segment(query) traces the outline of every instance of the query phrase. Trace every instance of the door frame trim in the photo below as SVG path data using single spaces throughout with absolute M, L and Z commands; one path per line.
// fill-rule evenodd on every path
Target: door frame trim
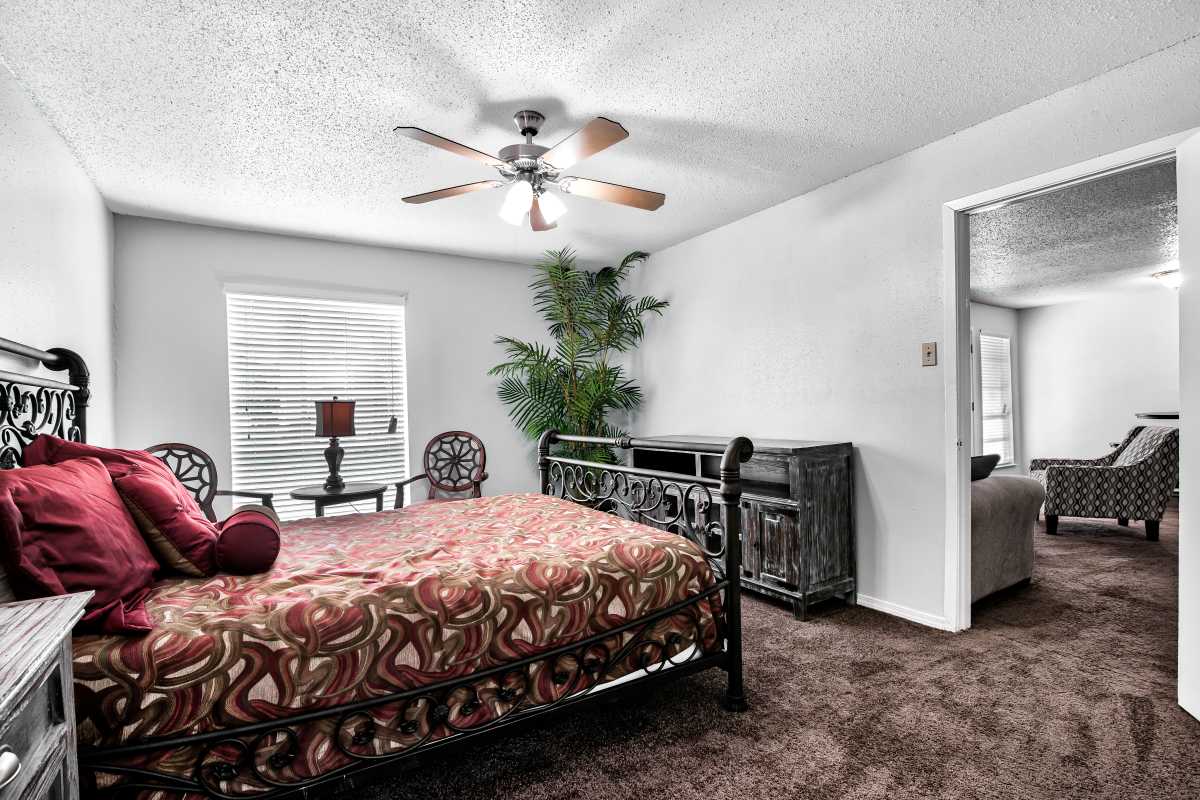
M 1174 159 L 1177 145 L 1200 130 L 1195 128 L 950 201 L 943 205 L 944 337 L 944 391 L 946 414 L 944 448 L 946 480 L 946 506 L 944 614 L 949 630 L 962 631 L 971 627 L 970 446 L 971 437 L 969 340 L 970 332 L 969 293 L 970 286 L 969 215 L 999 208 L 1010 203 L 1102 178 L 1127 170 Z

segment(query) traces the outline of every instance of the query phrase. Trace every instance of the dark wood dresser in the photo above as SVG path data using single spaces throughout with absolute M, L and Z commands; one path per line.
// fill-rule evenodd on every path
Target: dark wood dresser
M 0 605 L 0 800 L 78 800 L 79 788 L 73 697 L 71 631 L 81 617 L 91 592 Z
M 804 619 L 810 604 L 834 597 L 855 603 L 855 560 L 852 445 L 848 441 L 839 443 L 774 439 L 754 439 L 754 456 L 742 468 L 743 587 L 790 602 L 797 617 Z M 689 444 L 723 444 L 727 437 L 675 435 L 650 437 L 663 446 L 634 448 L 631 458 L 634 466 L 719 478 L 720 456 L 687 451 Z

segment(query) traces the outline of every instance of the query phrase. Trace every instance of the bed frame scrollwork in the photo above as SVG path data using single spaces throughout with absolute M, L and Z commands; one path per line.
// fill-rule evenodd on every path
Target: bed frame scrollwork
M 722 665 L 728 674 L 728 687 L 722 704 L 730 711 L 746 710 L 742 670 L 740 598 L 741 555 L 740 466 L 753 456 L 753 444 L 745 436 L 732 439 L 726 446 L 695 446 L 695 451 L 722 455 L 718 479 L 652 470 L 616 464 L 609 465 L 550 454 L 557 443 L 599 445 L 619 450 L 654 446 L 654 440 L 630 437 L 606 438 L 564 435 L 548 430 L 539 440 L 538 463 L 542 493 L 554 495 L 686 537 L 703 552 L 718 582 L 716 588 L 722 593 L 722 628 L 726 645 Z
M 0 469 L 12 468 L 19 465 L 24 448 L 38 433 L 49 433 L 63 438 L 81 441 L 86 439 L 86 414 L 90 395 L 88 370 L 80 355 L 63 348 L 42 350 L 0 337 L 0 352 L 31 360 L 50 370 L 67 372 L 68 383 L 43 377 L 0 370 Z
M 619 702 L 626 692 L 714 668 L 727 673 L 722 705 L 733 712 L 747 709 L 743 685 L 740 598 L 740 465 L 751 457 L 754 447 L 745 437 L 702 452 L 722 454 L 719 479 L 581 461 L 552 453 L 556 445 L 589 444 L 620 450 L 646 445 L 649 440 L 576 437 L 549 431 L 538 442 L 541 491 L 684 536 L 703 551 L 716 581 L 671 606 L 580 640 L 458 678 L 354 702 L 301 708 L 288 717 L 234 725 L 195 734 L 142 738 L 107 747 L 83 747 L 78 752 L 83 796 L 108 798 L 201 796 L 226 800 L 264 800 L 341 791 L 420 763 L 430 756 L 513 731 L 580 704 L 604 700 Z M 89 372 L 77 354 L 61 349 L 43 351 L 0 338 L 0 351 L 33 359 L 52 370 L 68 370 L 70 384 L 0 370 L 0 463 L 18 467 L 23 447 L 41 432 L 84 441 Z M 300 757 L 303 739 L 324 736 L 340 757 L 340 766 L 316 771 Z

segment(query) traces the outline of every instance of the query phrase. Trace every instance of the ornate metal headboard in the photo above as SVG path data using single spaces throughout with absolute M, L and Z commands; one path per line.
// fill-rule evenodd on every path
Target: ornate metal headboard
M 45 433 L 77 441 L 86 441 L 86 412 L 90 396 L 88 368 L 82 358 L 74 352 L 63 348 L 42 350 L 0 337 L 0 352 L 35 361 L 49 370 L 67 372 L 68 383 L 39 376 L 0 370 L 0 468 L 7 469 L 20 465 L 24 448 L 37 434 Z

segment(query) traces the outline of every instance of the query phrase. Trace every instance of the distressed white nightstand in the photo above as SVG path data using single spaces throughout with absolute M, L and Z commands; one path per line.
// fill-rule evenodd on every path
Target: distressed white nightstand
M 0 800 L 78 800 L 79 788 L 72 678 L 71 630 L 82 615 L 90 592 L 0 605 Z

